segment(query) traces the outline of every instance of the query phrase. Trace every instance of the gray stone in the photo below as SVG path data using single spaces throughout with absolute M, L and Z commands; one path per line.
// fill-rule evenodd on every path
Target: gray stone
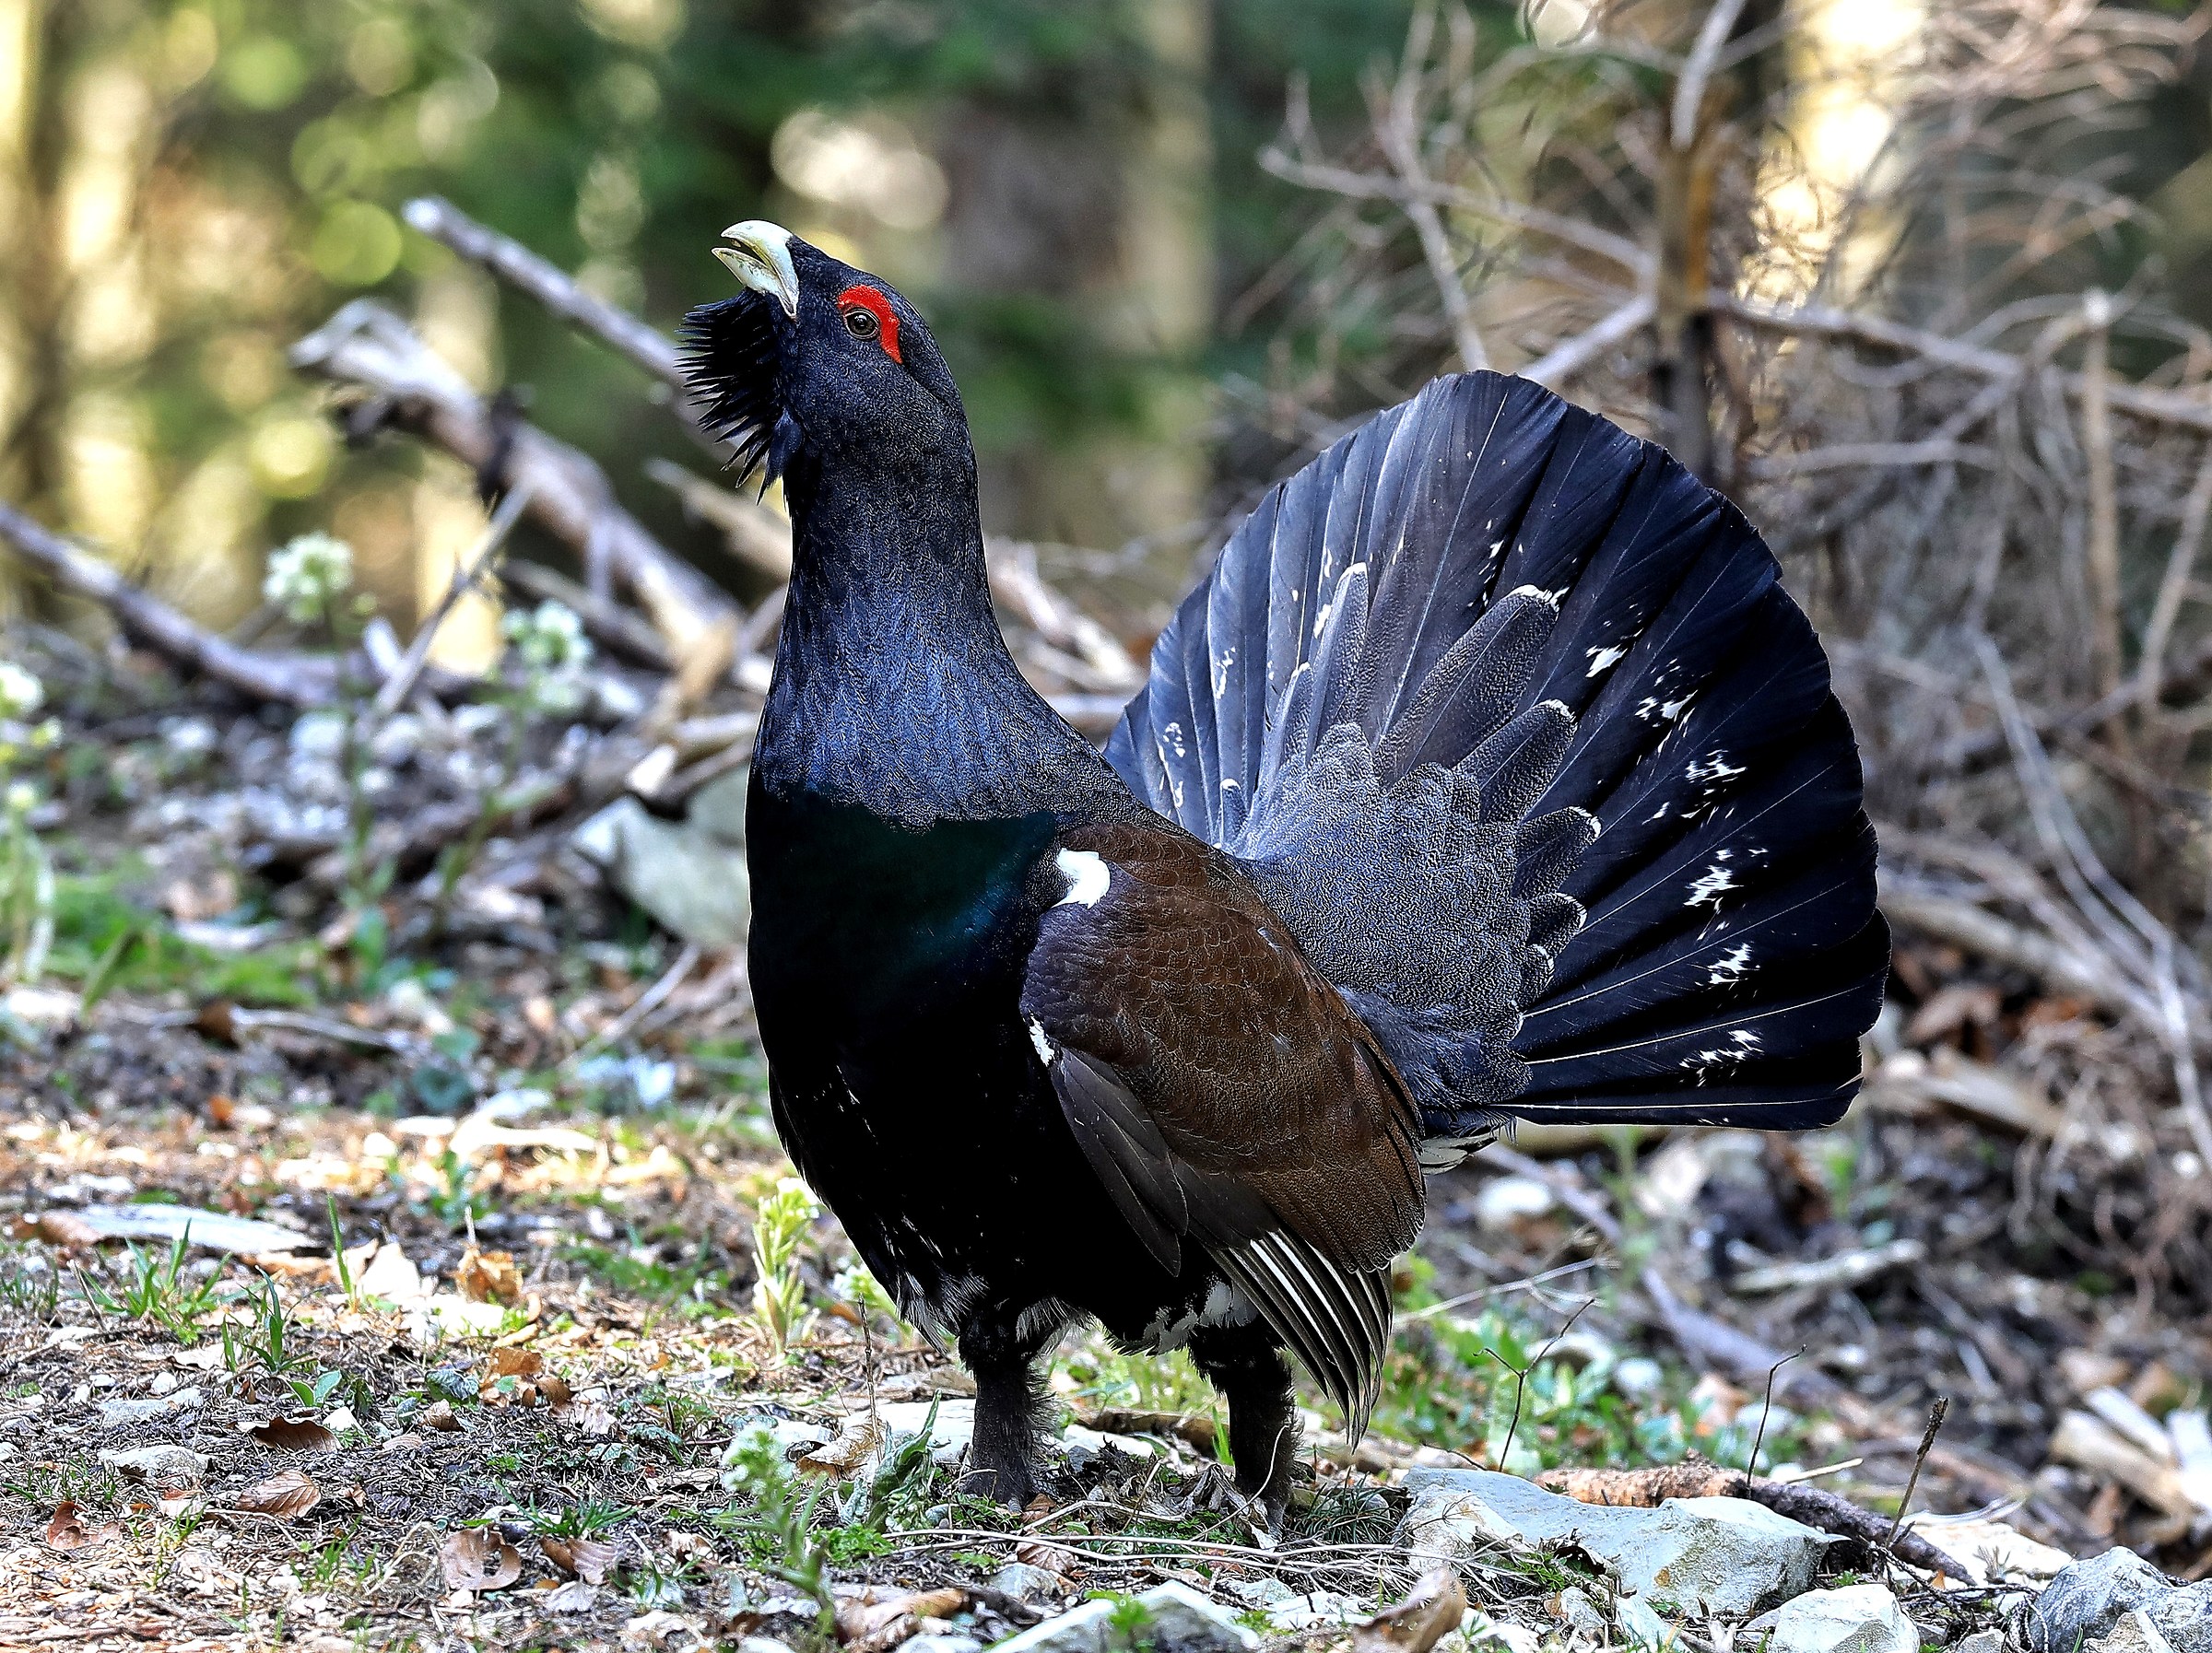
M 994 1573 L 988 1581 L 991 1588 L 1025 1601 L 1050 1600 L 1057 1598 L 1068 1589 L 1061 1576 L 1044 1568 L 1019 1562 L 1011 1562 Z
M 654 818 L 633 798 L 623 798 L 583 822 L 570 837 L 571 848 L 603 870 L 624 893 L 676 935 L 705 946 L 735 945 L 744 940 L 749 925 L 749 890 L 744 852 L 743 813 L 748 771 L 740 768 L 704 786 L 689 801 L 685 820 L 680 825 Z
M 1835 1539 L 1746 1500 L 1713 1498 L 1669 1500 L 1655 1509 L 1589 1506 L 1543 1490 L 1515 1476 L 1477 1470 L 1415 1468 L 1406 1479 L 1412 1504 L 1399 1529 L 1397 1542 L 1423 1555 L 1452 1561 L 1505 1542 L 1572 1548 L 1588 1556 L 1618 1584 L 1620 1627 L 1635 1639 L 1656 1643 L 1666 1632 L 1666 1617 L 1739 1619 L 1811 1589 L 1821 1553 Z
M 1450 1561 L 1512 1542 L 1579 1549 L 1620 1586 L 1619 1625 L 1636 1640 L 1660 1642 L 1668 1618 L 1742 1618 L 1812 1589 L 1820 1554 L 1835 1539 L 1743 1498 L 1670 1498 L 1655 1509 L 1621 1509 L 1573 1501 L 1494 1470 L 1411 1470 L 1405 1482 L 1412 1503 L 1398 1529 L 1398 1542 L 1418 1553 Z
M 2065 1568 L 2051 1582 L 2024 1618 L 2023 1633 L 2030 1653 L 2069 1653 L 2110 1643 L 2110 1653 L 2161 1653 L 2160 1641 L 2174 1653 L 2212 1653 L 2212 1580 L 2179 1588 L 2133 1552 L 2117 1548 Z M 2139 1613 L 2141 1624 L 2127 1623 Z
M 1236 1622 L 1235 1615 L 1185 1586 L 1170 1581 L 1135 1598 L 1147 1618 L 1138 1638 L 1157 1653 L 1249 1653 L 1257 1647 L 1257 1637 Z M 1066 1613 L 1035 1626 L 996 1646 L 993 1653 L 1123 1653 L 1130 1641 L 1113 1622 L 1126 1611 L 1123 1603 L 1103 1599 L 1086 1601 Z
M 198 1485 L 212 1461 L 207 1457 L 177 1444 L 161 1444 L 130 1449 L 103 1449 L 98 1453 L 100 1461 L 123 1472 L 128 1478 L 146 1480 L 159 1488 Z
M 958 1465 L 968 1450 L 974 1429 L 975 1401 L 970 1399 L 949 1399 L 932 1401 L 889 1402 L 877 1407 L 877 1415 L 889 1439 L 916 1436 L 928 1423 L 931 1434 L 931 1456 L 937 1464 L 949 1467 Z M 931 1423 L 932 1407 L 935 1416 Z
M 1986 1628 L 1973 1632 L 1956 1644 L 1949 1653 L 2004 1653 L 2006 1643 L 2004 1631 L 1994 1628 Z
M 1918 1653 L 1922 1642 L 1918 1630 L 1904 1614 L 1892 1592 L 1878 1584 L 1861 1584 L 1838 1589 L 1813 1590 L 1795 1597 L 1769 1616 L 1767 1653 Z M 1746 1627 L 1756 1632 L 1765 1620 Z
M 267 1222 L 174 1204 L 155 1203 L 87 1208 L 70 1213 L 87 1224 L 99 1237 L 172 1241 L 182 1237 L 190 1246 L 249 1254 L 280 1252 L 320 1243 L 313 1237 Z
M 195 1386 L 178 1389 L 167 1395 L 147 1398 L 107 1400 L 100 1403 L 100 1423 L 111 1429 L 133 1427 L 175 1413 L 195 1410 L 202 1404 L 203 1391 Z
M 900 1646 L 908 1653 L 980 1653 L 983 1644 L 974 1636 L 959 1634 L 940 1634 L 924 1633 L 910 1637 Z

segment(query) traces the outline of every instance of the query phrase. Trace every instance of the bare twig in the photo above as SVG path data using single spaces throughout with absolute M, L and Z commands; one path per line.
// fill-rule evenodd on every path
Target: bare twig
M 2083 553 L 2092 604 L 2092 639 L 2099 694 L 2110 695 L 2118 687 L 2123 667 L 2120 635 L 2120 562 L 2118 512 L 2110 411 L 2109 335 L 2113 306 L 2108 294 L 2094 290 L 2084 296 L 2083 313 L 2088 330 L 2082 378 L 2081 410 L 2082 441 L 2088 463 L 2088 523 Z
M 420 626 L 395 670 L 386 678 L 372 706 L 376 719 L 388 718 L 404 705 L 418 681 L 439 631 L 466 592 L 476 587 L 491 568 L 529 499 L 527 482 L 512 488 L 502 499 L 477 545 L 456 563 L 447 589 Z
M 1558 391 L 1592 363 L 1650 325 L 1655 311 L 1655 300 L 1647 293 L 1628 300 L 1591 328 L 1556 346 L 1521 369 L 1521 376 Z
M 1695 141 L 1701 120 L 1707 87 L 1724 49 L 1743 11 L 1745 0 L 1717 0 L 1704 18 L 1691 51 L 1677 79 L 1671 105 L 1668 132 L 1671 147 L 1687 151 Z
M 698 964 L 701 951 L 698 944 L 687 942 L 667 971 L 650 985 L 611 1023 L 585 1043 L 563 1065 L 570 1068 L 591 1054 L 617 1044 L 676 990 Z
M 527 491 L 529 517 L 577 550 L 588 565 L 601 561 L 633 592 L 681 663 L 712 633 L 735 630 L 738 613 L 730 599 L 696 569 L 668 552 L 617 502 L 606 475 L 589 457 L 517 419 L 497 421 L 490 407 L 392 311 L 366 299 L 352 301 L 291 348 L 292 364 L 365 395 L 348 411 L 351 427 L 364 433 L 386 423 L 425 438 L 477 470 L 494 461 L 509 488 Z
M 654 328 L 583 289 L 564 273 L 529 249 L 472 219 L 441 197 L 420 197 L 407 203 L 402 212 L 407 225 L 526 294 L 559 317 L 612 346 L 649 374 L 680 393 L 686 389 L 675 344 Z
M 1907 1484 L 1889 1530 L 1883 1542 L 1883 1549 L 1894 1550 L 1917 1486 L 1917 1483 L 1949 1409 L 1948 1395 L 1938 1395 L 1931 1406 L 1925 1428 Z

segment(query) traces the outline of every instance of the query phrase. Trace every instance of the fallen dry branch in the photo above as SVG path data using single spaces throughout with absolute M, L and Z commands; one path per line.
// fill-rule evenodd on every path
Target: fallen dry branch
M 133 583 L 114 569 L 11 507 L 0 502 L 0 535 L 23 557 L 48 574 L 62 590 L 101 604 L 126 636 L 187 672 L 222 684 L 256 701 L 308 709 L 326 705 L 335 698 L 339 663 L 329 658 L 277 656 L 244 649 L 203 627 Z
M 589 457 L 481 397 L 391 311 L 364 299 L 348 304 L 290 349 L 292 365 L 339 384 L 356 398 L 348 407 L 348 429 L 360 436 L 388 426 L 424 438 L 504 488 L 529 491 L 529 518 L 579 552 L 594 592 L 617 580 L 631 592 L 665 638 L 679 667 L 718 639 L 725 649 L 735 638 L 740 616 L 733 601 L 697 569 L 672 554 L 619 505 L 606 474 Z
M 1638 1469 L 1597 1468 L 1552 1470 L 1536 1477 L 1538 1485 L 1587 1504 L 1653 1508 L 1667 1499 L 1712 1496 L 1742 1498 L 1758 1503 L 1787 1518 L 1878 1552 L 1885 1549 L 1893 1521 L 1823 1489 L 1801 1482 L 1780 1482 L 1716 1466 L 1694 1454 L 1682 1462 Z M 1905 1563 L 1960 1581 L 1976 1576 L 1918 1532 L 1909 1529 L 1898 1533 L 1893 1553 Z

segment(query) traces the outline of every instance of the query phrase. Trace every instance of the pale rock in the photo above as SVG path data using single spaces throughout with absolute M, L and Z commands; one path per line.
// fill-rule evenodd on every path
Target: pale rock
M 1135 1599 L 1148 1617 L 1139 1638 L 1158 1653 L 1250 1653 L 1258 1641 L 1230 1612 L 1185 1586 L 1171 1581 L 1142 1593 Z M 1092 1600 L 997 1645 L 993 1653 L 1112 1653 L 1124 1640 L 1112 1625 L 1124 1606 L 1112 1600 Z
M 998 1569 L 988 1580 L 990 1588 L 1028 1602 L 1054 1600 L 1068 1588 L 1061 1576 L 1043 1568 L 1021 1562 L 1011 1562 Z M 1279 1587 L 1284 1596 L 1290 1594 L 1286 1587 Z
M 2019 1582 L 2041 1583 L 2053 1577 L 2075 1559 L 2066 1553 L 2037 1542 L 2003 1521 L 1938 1522 L 1909 1519 L 1906 1526 L 1917 1530 L 1973 1572 L 1974 1577 L 1962 1582 L 1983 1586 Z
M 1992 1627 L 1975 1631 L 1963 1638 L 1950 1649 L 1950 1653 L 2004 1653 L 2006 1639 L 2003 1630 Z
M 1807 1591 L 1784 1603 L 1779 1610 L 1746 1626 L 1747 1635 L 1764 1631 L 1767 1653 L 1919 1653 L 1921 1639 L 1917 1627 L 1906 1617 L 1892 1592 L 1879 1584 L 1860 1584 L 1841 1588 Z
M 1398 1530 L 1397 1542 L 1423 1555 L 1455 1560 L 1500 1543 L 1570 1545 L 1589 1556 L 1620 1586 L 1619 1626 L 1634 1639 L 1656 1644 L 1668 1631 L 1654 1600 L 1670 1603 L 1682 1617 L 1741 1618 L 1811 1589 L 1820 1554 L 1835 1539 L 1746 1500 L 1712 1498 L 1669 1500 L 1655 1509 L 1590 1506 L 1545 1491 L 1515 1476 L 1480 1470 L 1416 1468 L 1406 1476 L 1411 1505 Z
M 571 848 L 602 869 L 622 892 L 676 935 L 708 947 L 741 944 L 749 926 L 749 889 L 745 861 L 743 816 L 748 770 L 742 768 L 706 785 L 691 797 L 681 825 L 653 818 L 635 798 L 624 797 L 584 821 L 569 838 Z
M 100 1449 L 99 1460 L 133 1479 L 142 1478 L 158 1487 L 198 1485 L 209 1467 L 210 1458 L 177 1444 L 161 1444 L 141 1448 L 124 1449 Z
M 2180 1588 L 2131 1551 L 2118 1547 L 2070 1565 L 2054 1577 L 2024 1617 L 2021 1629 L 2030 1653 L 2076 1653 L 2076 1649 L 2110 1649 L 2113 1653 L 2162 1653 L 2159 1641 L 2176 1653 L 2212 1653 L 2212 1580 Z M 2124 1622 L 2138 1613 L 2143 1623 L 2130 1626 Z
M 1478 1227 L 1494 1232 L 1511 1230 L 1516 1224 L 1542 1217 L 1556 1208 L 1557 1199 L 1548 1186 L 1535 1178 L 1510 1175 L 1495 1178 L 1484 1184 L 1474 1198 L 1474 1217 Z
M 877 1413 L 889 1440 L 918 1435 L 926 1424 L 931 1430 L 931 1457 L 939 1466 L 957 1466 L 967 1452 L 973 1435 L 975 1402 L 972 1399 L 945 1399 L 933 1401 L 891 1402 L 878 1406 Z M 928 1423 L 933 1406 L 935 1413 L 934 1424 Z
M 980 1653 L 983 1644 L 976 1637 L 961 1634 L 923 1633 L 910 1637 L 900 1646 L 904 1653 Z
M 100 1402 L 100 1423 L 110 1429 L 133 1427 L 173 1413 L 194 1410 L 202 1404 L 203 1392 L 196 1385 L 151 1398 L 110 1400 Z

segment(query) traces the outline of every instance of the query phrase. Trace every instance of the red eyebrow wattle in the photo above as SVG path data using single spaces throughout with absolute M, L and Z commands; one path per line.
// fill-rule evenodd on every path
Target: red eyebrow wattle
M 887 354 L 895 361 L 902 361 L 899 340 L 899 319 L 888 299 L 878 288 L 857 283 L 840 293 L 835 301 L 841 315 L 853 309 L 865 309 L 875 315 L 879 324 L 879 343 Z

